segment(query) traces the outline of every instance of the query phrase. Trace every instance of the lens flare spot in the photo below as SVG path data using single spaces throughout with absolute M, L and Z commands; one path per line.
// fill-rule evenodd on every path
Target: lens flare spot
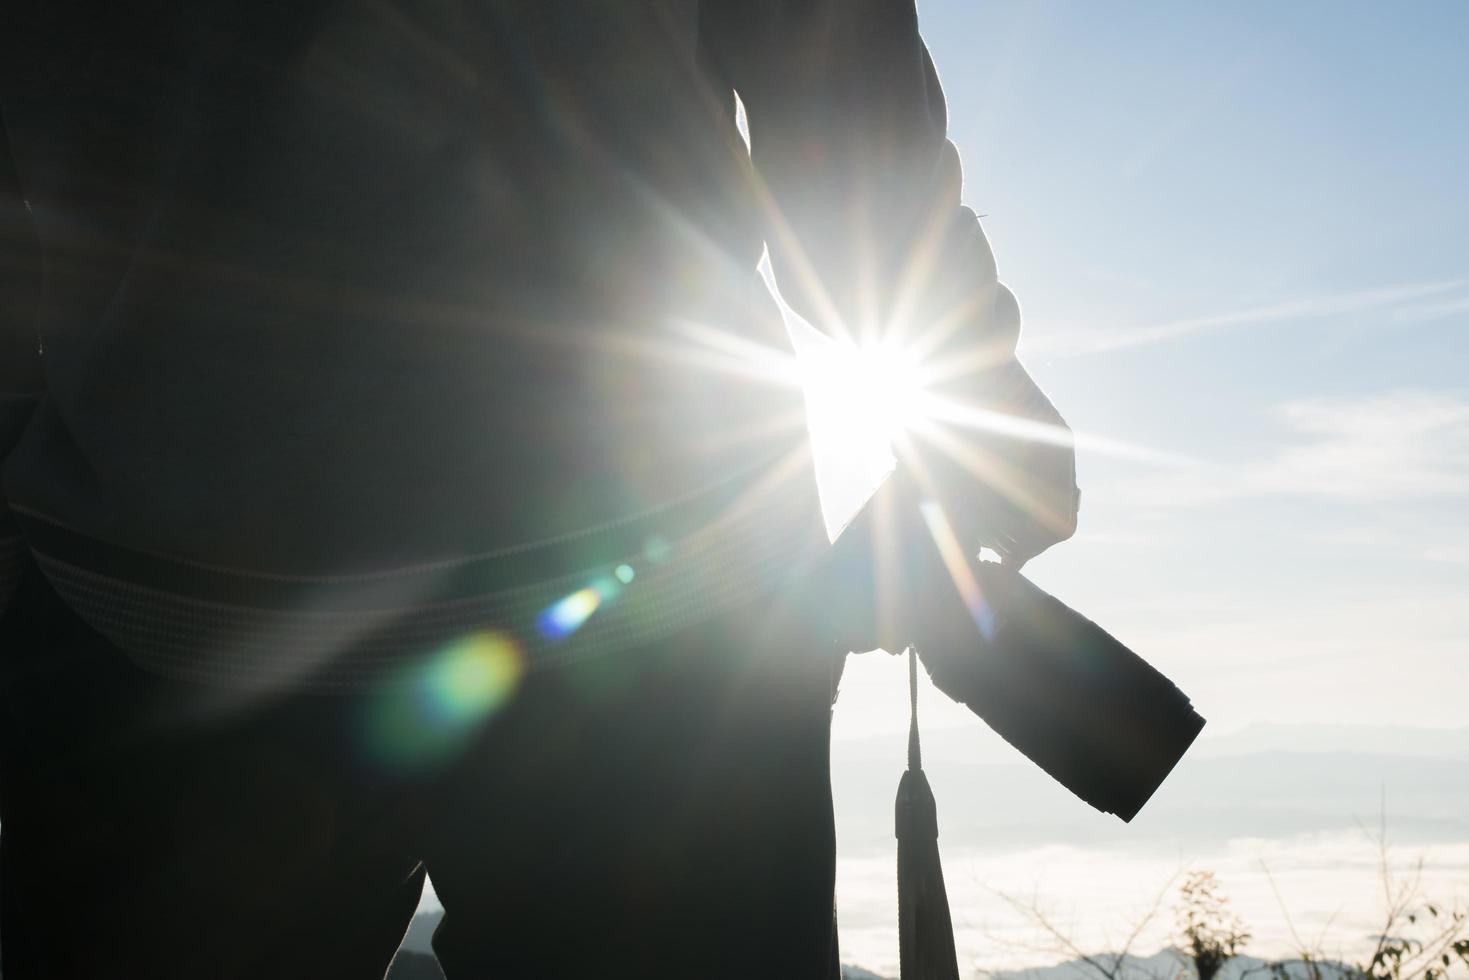
M 620 565 L 610 574 L 603 574 L 584 587 L 550 604 L 537 616 L 537 629 L 543 637 L 550 640 L 561 640 L 575 632 L 601 607 L 615 599 L 622 590 L 624 584 L 632 580 L 633 574 L 630 566 Z M 623 576 L 624 568 L 627 574 Z
M 496 709 L 507 700 L 519 682 L 524 666 L 519 650 L 508 637 L 497 633 L 478 633 L 444 651 L 431 666 L 427 678 L 431 700 L 442 718 L 451 723 L 471 722 Z
M 653 534 L 646 539 L 643 546 L 643 555 L 651 564 L 660 565 L 666 563 L 672 555 L 672 546 L 663 535 Z
M 623 563 L 617 566 L 613 572 L 618 581 L 625 585 L 631 583 L 635 577 L 635 570 L 631 565 Z
M 601 594 L 596 588 L 588 587 L 578 590 L 554 602 L 543 611 L 538 618 L 537 625 L 540 632 L 546 638 L 555 640 L 565 638 L 579 629 L 604 601 Z
M 498 632 L 481 632 L 464 637 L 420 663 L 412 665 L 370 699 L 365 735 L 368 752 L 377 764 L 402 771 L 431 771 L 452 760 L 478 730 L 512 698 L 524 672 L 524 659 L 514 640 Z

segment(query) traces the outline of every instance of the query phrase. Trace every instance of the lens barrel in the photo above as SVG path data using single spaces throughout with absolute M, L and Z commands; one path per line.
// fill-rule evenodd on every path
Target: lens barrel
M 971 709 L 1016 748 L 1091 806 L 1130 822 L 1189 748 L 1205 723 L 1186 697 L 1169 679 L 1101 628 L 1012 570 L 991 562 L 970 562 L 985 607 L 977 612 L 957 601 L 925 603 L 930 614 L 941 611 L 942 622 L 929 621 L 929 639 L 919 644 L 920 657 L 938 689 Z

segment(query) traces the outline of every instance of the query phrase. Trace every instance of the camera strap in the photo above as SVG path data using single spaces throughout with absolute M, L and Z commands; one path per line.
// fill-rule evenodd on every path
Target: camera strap
M 959 980 L 954 933 L 937 843 L 936 802 L 922 767 L 918 720 L 917 650 L 909 647 L 910 724 L 908 739 L 908 766 L 900 781 L 895 806 L 901 980 Z

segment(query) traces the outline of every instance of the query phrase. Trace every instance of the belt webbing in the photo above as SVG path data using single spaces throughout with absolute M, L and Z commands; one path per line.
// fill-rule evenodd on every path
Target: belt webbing
M 36 560 L 63 599 L 83 618 L 150 671 L 194 681 L 252 686 L 289 683 L 303 690 L 341 691 L 363 688 L 416 654 L 428 653 L 467 635 L 490 630 L 513 638 L 529 671 L 647 644 L 769 594 L 806 583 L 827 549 L 814 491 L 799 479 L 770 482 L 762 466 L 663 507 L 576 534 L 444 562 L 345 576 L 265 575 L 196 564 L 101 543 L 30 512 L 18 515 Z M 547 630 L 546 615 L 557 603 L 580 594 L 582 621 Z

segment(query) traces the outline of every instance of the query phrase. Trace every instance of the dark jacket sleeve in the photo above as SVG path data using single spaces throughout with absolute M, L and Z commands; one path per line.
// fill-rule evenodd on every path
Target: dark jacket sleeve
M 757 194 L 765 210 L 767 243 L 782 295 L 797 312 L 830 335 L 884 340 L 917 354 L 936 372 L 929 389 L 968 407 L 998 411 L 1050 427 L 1052 438 L 1042 443 L 992 431 L 949 433 L 946 452 L 928 452 L 925 466 L 976 539 L 1022 561 L 1074 532 L 1076 516 L 1074 453 L 1065 423 L 1015 358 L 1021 315 L 1013 294 L 998 280 L 994 256 L 973 211 L 961 205 L 962 173 L 958 152 L 946 136 L 947 116 L 941 85 L 919 30 L 914 0 L 745 0 L 737 5 L 710 2 L 711 43 L 746 109 Z
M 38 399 L 42 386 L 41 360 L 35 317 L 41 286 L 41 249 L 26 204 L 7 137 L 0 125 L 0 470 Z M 6 535 L 9 524 L 4 515 L 3 494 L 0 494 L 0 538 Z
M 974 213 L 960 204 L 962 178 L 958 154 L 946 137 L 947 111 L 938 77 L 920 34 L 914 0 L 747 0 L 741 3 L 710 3 L 708 34 L 746 108 L 758 193 L 763 198 L 771 257 L 783 295 L 798 312 L 829 333 L 941 332 L 945 344 L 997 346 L 1001 357 L 1013 354 L 1019 319 L 1012 297 L 996 281 L 994 260 Z

